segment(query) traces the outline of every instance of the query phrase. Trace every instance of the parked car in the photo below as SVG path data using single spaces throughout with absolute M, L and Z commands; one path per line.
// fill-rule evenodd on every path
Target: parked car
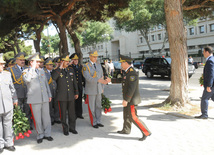
M 139 69 L 143 69 L 142 68 L 144 61 L 142 60 L 136 60 L 133 62 L 133 66 Z
M 170 77 L 171 75 L 171 58 L 162 58 L 164 57 L 155 58 L 151 57 L 153 58 L 146 58 L 146 59 L 143 65 L 142 72 L 146 74 L 145 75 L 149 78 L 152 78 L 154 74 L 155 75 L 161 75 L 161 77 L 167 76 Z M 195 73 L 195 69 L 194 65 L 188 63 L 188 74 L 189 78 Z

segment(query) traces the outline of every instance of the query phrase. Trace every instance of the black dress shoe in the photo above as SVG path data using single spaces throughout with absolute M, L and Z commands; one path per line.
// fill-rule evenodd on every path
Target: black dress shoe
M 63 134 L 66 136 L 70 135 L 69 134 L 69 132 L 67 131 L 63 131 Z
M 208 117 L 201 115 L 199 116 L 195 116 L 196 119 L 208 119 Z
M 78 134 L 79 133 L 75 130 L 69 129 L 69 133 L 70 132 L 74 134 Z
M 93 128 L 99 128 L 99 126 L 97 125 L 93 125 Z
M 140 141 L 144 141 L 147 137 L 151 135 L 151 134 L 147 136 L 143 135 L 143 137 L 138 140 Z
M 50 135 L 50 137 L 46 137 L 42 138 L 45 139 L 49 141 L 53 141 L 53 139 Z
M 103 124 L 97 124 L 97 126 L 101 127 L 105 127 L 104 126 Z
M 127 132 L 126 132 L 123 130 L 119 131 L 117 131 L 117 133 L 122 134 L 131 134 Z
M 4 151 L 3 148 L 0 148 L 0 153 L 2 153 Z
M 84 117 L 82 116 L 77 116 L 77 118 L 84 119 Z
M 39 144 L 43 142 L 43 139 L 38 139 L 37 142 Z
M 16 150 L 14 146 L 10 146 L 8 147 L 3 147 L 6 149 L 10 151 L 15 151 Z
M 54 123 L 61 124 L 61 121 L 59 120 L 55 120 Z

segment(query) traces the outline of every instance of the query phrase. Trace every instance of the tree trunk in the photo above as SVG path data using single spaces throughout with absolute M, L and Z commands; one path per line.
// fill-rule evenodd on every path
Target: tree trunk
M 73 32 L 71 27 L 67 26 L 66 25 L 67 30 L 71 37 L 73 41 L 75 50 L 75 53 L 77 53 L 79 57 L 79 63 L 82 64 L 83 64 L 83 55 L 81 51 L 80 42 L 75 32 Z
M 155 55 L 153 54 L 151 46 L 148 39 L 148 33 L 146 33 L 142 30 L 140 30 L 141 35 L 143 36 L 146 41 L 147 45 L 149 49 L 149 53 L 150 52 L 153 57 Z
M 60 16 L 58 15 L 56 15 L 54 19 L 54 21 L 56 21 L 58 27 L 60 32 L 59 35 L 61 41 L 62 47 L 62 53 L 60 54 L 65 55 L 69 55 L 68 49 L 67 38 L 66 34 L 66 30 L 65 26 L 64 26 Z
M 187 59 L 188 58 L 187 51 L 186 39 L 186 35 L 184 27 L 183 20 L 182 5 L 180 0 L 165 0 L 165 7 L 166 19 L 170 49 L 171 57 L 172 60 L 171 65 L 171 81 L 170 94 L 168 98 L 166 100 L 167 103 L 171 103 L 172 105 L 183 106 L 187 103 L 189 102 L 188 93 L 188 75 L 187 68 L 188 64 Z
M 36 32 L 36 36 L 37 40 L 34 40 L 34 45 L 36 52 L 39 52 L 40 54 L 40 46 L 41 38 L 41 34 L 44 28 L 44 24 L 42 24 L 41 26 L 40 24 L 40 28 L 35 30 Z
M 165 47 L 165 45 L 168 40 L 167 41 L 168 36 L 166 31 L 164 39 L 161 50 L 160 51 L 159 55 L 162 56 L 162 53 Z

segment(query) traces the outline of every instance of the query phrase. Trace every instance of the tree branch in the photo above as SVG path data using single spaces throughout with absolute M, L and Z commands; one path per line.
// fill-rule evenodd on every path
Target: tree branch
M 206 5 L 206 3 L 208 3 L 208 2 L 214 2 L 214 0 L 206 0 L 202 2 L 201 4 L 197 4 L 197 5 L 191 5 L 191 6 L 183 6 L 183 10 L 189 11 L 188 10 L 198 9 L 198 8 L 206 7 L 206 8 L 209 8 L 210 6 Z M 184 1 L 184 4 L 186 0 L 182 0 L 182 2 Z M 183 4 L 183 3 L 182 4 Z

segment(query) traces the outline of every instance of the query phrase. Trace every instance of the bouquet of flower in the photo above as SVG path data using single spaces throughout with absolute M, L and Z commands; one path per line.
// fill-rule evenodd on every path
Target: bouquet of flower
M 199 82 L 202 87 L 204 83 L 203 75 L 203 73 L 199 79 Z
M 104 97 L 106 96 L 102 94 L 102 107 L 104 110 L 105 115 L 106 113 L 112 111 L 111 106 L 111 104 L 110 106 L 111 102 L 108 98 Z
M 16 136 L 16 140 L 21 139 L 19 138 L 23 139 L 25 137 L 23 136 L 29 137 L 31 133 L 32 133 L 30 129 L 30 125 L 27 116 L 26 118 L 26 114 L 22 112 L 21 108 L 19 106 L 15 106 L 13 115 L 13 123 L 14 135 Z

